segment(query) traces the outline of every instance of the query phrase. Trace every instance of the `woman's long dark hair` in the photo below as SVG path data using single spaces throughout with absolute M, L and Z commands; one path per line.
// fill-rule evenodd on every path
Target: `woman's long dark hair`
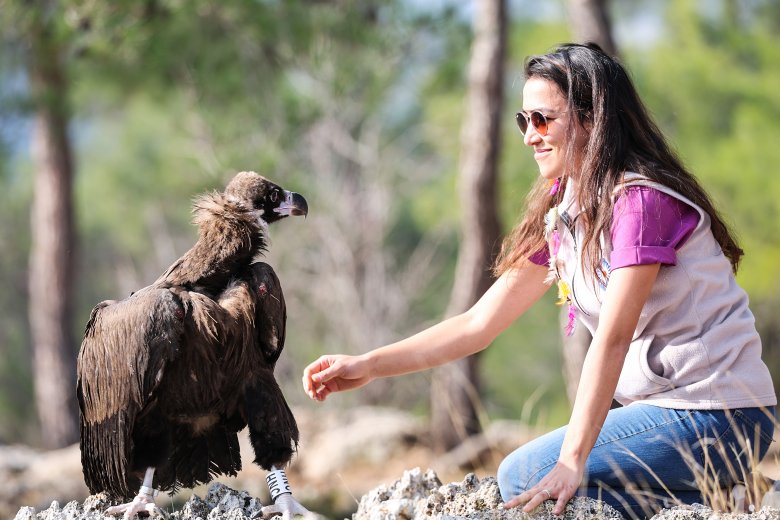
M 546 79 L 556 85 L 567 99 L 567 112 L 574 116 L 568 130 L 565 158 L 566 169 L 558 195 L 549 196 L 549 181 L 541 177 L 529 194 L 524 218 L 505 239 L 495 267 L 497 276 L 523 262 L 546 245 L 544 238 L 544 216 L 552 206 L 560 203 L 566 180 L 572 175 L 571 168 L 578 168 L 578 203 L 582 212 L 579 218 L 584 219 L 583 268 L 596 273 L 602 254 L 599 236 L 610 233 L 613 205 L 611 195 L 626 171 L 634 172 L 670 188 L 691 200 L 710 215 L 712 233 L 736 272 L 743 252 L 699 183 L 685 168 L 649 115 L 625 69 L 617 60 L 607 55 L 595 44 L 564 44 L 548 54 L 527 58 L 525 65 L 525 77 Z M 575 150 L 575 134 L 589 127 L 589 136 L 584 149 Z

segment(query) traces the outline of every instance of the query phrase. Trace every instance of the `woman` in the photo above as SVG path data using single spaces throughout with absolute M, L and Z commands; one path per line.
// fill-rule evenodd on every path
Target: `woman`
M 529 196 L 527 214 L 505 241 L 496 269 L 498 280 L 471 309 L 406 339 L 359 356 L 325 355 L 304 369 L 303 386 L 310 397 L 321 401 L 333 392 L 356 388 L 374 379 L 428 369 L 482 350 L 556 282 L 561 302 L 569 305 L 568 334 L 579 322 L 593 333 L 569 424 L 519 448 L 502 462 L 497 475 L 505 507 L 523 506 L 529 512 L 545 500 L 555 500 L 554 513 L 560 514 L 575 493 L 601 498 L 629 517 L 650 514 L 666 499 L 687 503 L 702 502 L 700 476 L 706 472 L 717 487 L 729 488 L 763 456 L 771 440 L 776 400 L 770 375 L 761 358 L 761 344 L 744 294 L 733 277 L 742 253 L 704 191 L 676 157 L 649 116 L 624 68 L 594 45 L 567 45 L 526 61 L 522 111 L 516 116 L 525 144 L 533 148 L 541 177 Z M 624 406 L 610 411 L 613 397 Z

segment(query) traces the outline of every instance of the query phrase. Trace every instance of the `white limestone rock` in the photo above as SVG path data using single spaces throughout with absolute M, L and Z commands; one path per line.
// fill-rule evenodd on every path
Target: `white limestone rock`
M 474 474 L 468 474 L 461 483 L 441 484 L 435 472 L 429 470 L 424 473 L 417 468 L 407 472 L 391 486 L 380 486 L 366 495 L 361 499 L 358 511 L 353 515 L 352 520 L 539 520 L 553 519 L 560 520 L 622 520 L 620 513 L 602 502 L 583 497 L 576 497 L 568 504 L 563 516 L 552 515 L 553 502 L 548 501 L 528 515 L 517 508 L 506 510 L 501 507 L 502 502 L 495 478 L 487 477 L 480 481 Z

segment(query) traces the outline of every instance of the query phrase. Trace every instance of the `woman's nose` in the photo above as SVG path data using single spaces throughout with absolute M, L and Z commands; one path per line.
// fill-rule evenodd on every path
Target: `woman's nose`
M 529 146 L 533 146 L 541 141 L 541 136 L 533 125 L 529 124 L 525 133 L 523 136 L 523 141 L 525 145 Z

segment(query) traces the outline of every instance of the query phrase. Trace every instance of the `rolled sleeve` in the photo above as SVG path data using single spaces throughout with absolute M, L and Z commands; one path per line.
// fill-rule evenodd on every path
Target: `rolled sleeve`
M 544 247 L 529 257 L 529 261 L 537 265 L 545 266 L 549 265 L 550 256 L 548 247 Z
M 659 263 L 663 264 L 672 265 L 676 265 L 676 252 L 674 248 L 658 246 L 634 246 L 612 251 L 610 258 L 610 265 L 611 269 L 615 269 L 632 265 L 639 265 Z
M 682 247 L 698 224 L 700 216 L 696 209 L 668 194 L 647 186 L 631 186 L 624 190 L 614 204 L 611 237 L 613 249 L 610 258 L 610 266 L 612 270 L 623 267 L 659 263 L 666 265 L 677 265 L 677 250 Z

